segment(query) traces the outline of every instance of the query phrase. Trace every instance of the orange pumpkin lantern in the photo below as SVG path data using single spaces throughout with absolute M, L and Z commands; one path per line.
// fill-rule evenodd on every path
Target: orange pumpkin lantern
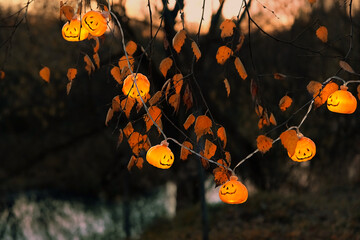
M 65 40 L 70 41 L 81 41 L 87 39 L 89 33 L 86 29 L 81 27 L 80 21 L 77 19 L 73 19 L 69 22 L 65 23 L 62 29 L 62 35 Z
M 136 76 L 136 81 L 140 94 L 141 95 L 139 95 L 136 87 L 134 83 L 134 75 L 136 74 L 132 74 L 128 75 L 124 81 L 122 90 L 124 94 L 132 98 L 137 98 L 144 97 L 149 92 L 150 88 L 150 83 L 146 76 L 140 73 L 137 73 Z
M 310 139 L 302 136 L 298 141 L 296 145 L 294 155 L 291 156 L 288 152 L 289 157 L 294 161 L 298 162 L 302 162 L 307 161 L 311 159 L 315 156 L 316 152 L 316 146 L 314 142 Z
M 356 110 L 357 106 L 357 101 L 355 97 L 353 96 L 351 92 L 347 91 L 347 87 L 343 85 L 343 86 L 340 87 L 340 90 L 336 91 L 329 96 L 327 100 L 327 106 L 330 111 L 338 113 L 348 114 L 352 114 Z
M 163 169 L 167 169 L 171 167 L 174 161 L 174 155 L 170 149 L 168 147 L 168 142 L 165 140 L 161 142 L 161 144 L 152 147 L 147 151 L 146 158 L 147 162 L 152 165 L 159 168 Z
M 88 31 L 91 35 L 96 36 L 102 36 L 105 32 L 107 28 L 107 22 L 105 18 L 100 12 L 94 11 L 89 11 L 83 16 L 82 20 L 82 24 Z
M 237 176 L 231 176 L 229 181 L 228 181 L 221 186 L 219 190 L 219 196 L 222 201 L 229 204 L 239 204 L 243 203 L 247 200 L 248 196 L 248 191 L 246 187 L 239 181 Z

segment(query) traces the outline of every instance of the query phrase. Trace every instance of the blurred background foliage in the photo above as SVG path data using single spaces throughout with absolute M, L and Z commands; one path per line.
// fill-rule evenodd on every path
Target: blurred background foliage
M 129 173 L 125 167 L 132 153 L 126 141 L 116 148 L 118 133 L 116 120 L 112 121 L 109 127 L 104 126 L 105 117 L 113 97 L 122 91 L 110 74 L 111 68 L 123 54 L 117 32 L 108 34 L 100 40 L 101 68 L 89 77 L 84 70 L 83 55 L 92 51 L 92 40 L 73 44 L 62 39 L 61 28 L 64 23 L 55 16 L 27 14 L 27 21 L 19 25 L 13 35 L 14 28 L 0 27 L 1 54 L 0 58 L 6 77 L 0 81 L 0 187 L 2 204 L 1 229 L 2 236 L 12 236 L 17 239 L 26 239 L 26 232 L 16 236 L 19 225 L 26 229 L 25 215 L 17 214 L 24 206 L 32 209 L 28 216 L 39 216 L 38 222 L 45 222 L 53 218 L 49 211 L 62 216 L 79 215 L 77 211 L 83 212 L 85 219 L 91 219 L 94 214 L 105 222 L 86 224 L 103 224 L 107 221 L 124 229 L 134 228 L 141 221 L 128 218 L 137 214 L 154 217 L 165 216 L 164 206 L 158 205 L 153 216 L 147 208 L 134 207 L 142 201 L 144 206 L 162 189 L 169 181 L 176 184 L 176 211 L 183 217 L 187 211 L 194 211 L 186 218 L 197 218 L 196 213 L 200 199 L 199 191 L 201 184 L 199 178 L 198 159 L 194 157 L 185 162 L 176 161 L 171 169 L 166 171 L 158 170 L 145 163 L 141 171 L 135 169 Z M 322 82 L 339 70 L 338 62 L 345 56 L 349 46 L 349 17 L 344 3 L 336 2 L 331 9 L 326 9 L 320 4 L 308 15 L 297 18 L 289 30 L 271 32 L 277 38 L 289 41 L 302 33 L 295 43 L 320 51 L 314 53 L 271 39 L 254 28 L 251 34 L 252 58 L 256 71 L 252 68 L 248 34 L 239 55 L 252 79 L 257 74 L 262 104 L 275 114 L 278 124 L 284 121 L 312 98 L 305 89 L 308 82 L 314 80 Z M 292 197 L 272 199 L 272 194 L 302 194 L 309 191 L 323 195 L 326 190 L 335 194 L 341 189 L 341 195 L 357 194 L 360 180 L 360 147 L 359 109 L 353 114 L 348 116 L 331 113 L 323 106 L 312 111 L 301 130 L 303 134 L 313 139 L 317 146 L 317 156 L 309 162 L 300 164 L 290 161 L 284 149 L 278 143 L 265 155 L 257 154 L 242 165 L 237 171 L 253 193 L 259 191 L 260 195 L 250 196 L 248 202 L 265 200 L 278 201 L 289 201 Z M 228 149 L 235 164 L 256 148 L 256 137 L 271 129 L 259 130 L 250 91 L 250 79 L 242 81 L 229 62 L 222 67 L 215 62 L 216 49 L 222 44 L 218 27 L 223 19 L 215 14 L 209 33 L 200 36 L 200 46 L 203 56 L 195 65 L 195 73 L 215 120 L 227 129 Z M 170 53 L 163 48 L 164 34 L 155 40 L 152 58 L 144 59 L 138 71 L 147 74 L 152 83 L 152 95 L 165 82 L 158 69 L 159 61 Z M 121 2 L 113 7 L 123 25 L 126 41 L 131 40 L 146 47 L 149 40 L 145 33 L 149 31 L 148 23 L 128 18 Z M 348 63 L 360 73 L 360 15 L 358 11 L 353 11 L 353 47 Z M 236 215 L 239 219 L 255 213 L 246 210 L 246 204 L 236 208 L 232 206 L 210 207 L 211 217 L 224 212 L 228 218 L 233 218 L 231 209 L 242 212 Z M 165 103 L 163 110 L 172 122 L 181 127 L 189 113 L 183 106 L 177 115 Z M 173 14 L 178 15 L 176 7 L 164 15 L 166 37 L 171 40 L 175 32 Z M 69 67 L 77 67 L 79 73 L 74 81 L 70 94 L 66 94 L 66 72 Z M 194 107 L 191 111 L 198 114 L 206 112 L 195 86 L 190 82 L 194 97 Z M 293 105 L 285 114 L 279 111 L 278 102 L 286 93 L 294 99 Z M 328 27 L 329 43 L 323 44 L 314 36 L 318 24 Z M 181 69 L 185 68 L 192 57 L 191 49 L 186 46 L 181 55 L 176 57 Z M 14 18 L 7 18 L 14 10 L 0 8 L 1 26 L 14 26 Z M 44 66 L 51 68 L 51 79 L 49 85 L 40 79 L 38 72 Z M 162 119 L 168 136 L 177 138 L 178 133 L 167 120 Z M 289 121 L 288 126 L 299 123 L 307 109 L 303 109 Z M 61 233 L 50 231 L 50 224 L 41 238 L 52 238 Z M 109 228 L 108 233 L 102 235 L 103 239 L 111 239 L 110 235 L 123 237 L 125 232 L 115 233 Z M 227 99 L 223 81 L 226 76 L 231 86 L 231 94 Z M 222 220 L 227 218 L 222 215 L 214 222 L 210 222 L 220 233 Z M 205 179 L 209 179 L 208 190 L 213 189 L 211 170 L 205 171 Z M 272 75 L 277 72 L 289 75 L 285 80 L 275 80 Z M 82 233 L 67 229 L 64 238 Z M 128 120 L 123 115 L 119 119 L 119 126 L 123 128 Z M 160 141 L 154 130 L 151 134 L 153 145 Z M 270 137 L 276 138 L 285 128 L 271 132 Z M 88 235 L 82 238 L 100 239 L 95 230 L 92 236 Z M 257 209 L 261 203 L 250 203 L 249 209 Z M 339 75 L 347 80 L 351 77 L 342 71 Z M 64 213 L 66 204 L 70 204 L 70 214 Z M 175 156 L 179 156 L 179 148 L 173 146 Z M 355 88 L 352 84 L 349 90 L 356 94 Z M 358 229 L 359 215 L 354 218 Z M 93 212 L 89 215 L 85 215 L 88 208 Z M 293 207 L 285 204 L 285 210 Z M 162 193 L 159 202 L 167 193 Z M 345 200 L 338 203 L 346 205 Z

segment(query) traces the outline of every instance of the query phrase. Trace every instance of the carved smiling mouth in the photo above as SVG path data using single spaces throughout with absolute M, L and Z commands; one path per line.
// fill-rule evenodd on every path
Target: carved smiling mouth
M 84 21 L 87 26 L 93 31 L 95 31 L 95 29 L 90 26 L 87 20 L 88 18 L 87 16 Z
M 173 164 L 171 163 L 172 164 L 167 163 L 163 163 L 160 159 L 160 165 L 165 166 L 170 166 Z M 162 160 L 165 160 L 166 159 L 166 155 L 164 155 Z M 169 157 L 172 159 L 172 156 Z
M 313 153 L 312 152 L 309 156 L 301 157 L 296 156 L 296 157 L 298 160 L 302 160 L 312 157 Z
M 327 103 L 327 106 L 334 106 L 334 107 L 338 106 L 340 102 L 336 103 L 338 104 L 333 104 Z
M 227 195 L 227 194 L 231 195 L 236 193 L 237 190 L 236 189 L 232 192 L 228 192 L 230 191 L 225 192 L 221 191 L 222 196 L 223 195 Z

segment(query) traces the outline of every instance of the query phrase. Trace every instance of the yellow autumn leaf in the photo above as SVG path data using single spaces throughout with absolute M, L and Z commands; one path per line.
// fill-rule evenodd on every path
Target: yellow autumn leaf
M 126 48 L 125 48 L 128 55 L 133 55 L 137 49 L 137 45 L 134 41 L 130 41 L 126 44 Z
M 218 128 L 217 133 L 217 135 L 219 138 L 223 143 L 223 148 L 225 148 L 227 143 L 227 137 L 225 128 L 221 126 L 222 127 Z
M 166 57 L 168 58 L 163 59 L 160 64 L 159 68 L 163 76 L 166 77 L 168 71 L 171 67 L 173 63 L 173 61 L 170 57 Z
M 195 121 L 195 118 L 193 114 L 190 114 L 186 120 L 183 125 L 186 131 Z
M 69 68 L 67 72 L 67 77 L 69 81 L 71 81 L 76 77 L 77 73 L 77 69 L 75 68 Z
M 48 82 L 50 81 L 50 69 L 47 67 L 43 67 L 39 72 L 40 77 L 45 81 Z
M 180 53 L 181 49 L 185 42 L 186 36 L 186 32 L 184 29 L 177 32 L 172 41 L 173 45 L 173 48 L 177 51 L 175 52 Z
M 220 47 L 219 47 L 216 55 L 216 59 L 219 64 L 223 65 L 227 60 L 233 53 L 233 51 L 229 48 L 226 46 L 222 46 Z
M 192 41 L 192 42 L 191 46 L 194 54 L 196 58 L 196 62 L 197 61 L 201 58 L 201 52 L 198 46 L 195 41 Z
M 193 150 L 193 146 L 190 142 L 186 141 L 185 140 L 182 144 L 181 150 L 180 157 L 181 160 L 185 160 L 187 159 L 189 154 L 191 154 L 191 152 L 187 149 L 189 149 Z
M 292 156 L 294 155 L 296 146 L 299 139 L 295 130 L 288 130 L 282 133 L 281 132 L 280 139 L 282 144 L 286 149 L 288 152 L 290 156 Z
M 326 27 L 324 26 L 320 26 L 316 31 L 316 35 L 318 38 L 319 39 L 323 42 L 326 43 L 328 40 L 328 31 Z
M 225 77 L 224 82 L 227 94 L 227 97 L 229 97 L 230 91 L 230 85 L 227 79 Z
M 284 95 L 283 99 L 282 97 L 279 103 L 279 107 L 281 111 L 285 111 L 291 106 L 293 101 L 291 97 L 290 99 L 290 97 L 286 95 L 285 97 Z
M 265 136 L 266 135 L 259 135 L 257 138 L 257 147 L 261 153 L 264 153 L 268 151 L 272 148 L 273 141 L 274 140 L 270 138 Z
M 211 128 L 212 126 L 212 122 L 210 118 L 204 115 L 199 115 L 201 116 L 198 116 L 195 122 L 194 131 L 197 137 L 197 141 L 199 141 L 200 137 L 201 137 L 206 134 L 212 134 Z
M 120 68 L 116 66 L 114 66 L 111 70 L 110 72 L 113 77 L 118 83 L 118 84 L 122 84 L 123 81 L 122 80 L 121 75 Z
M 223 38 L 223 39 L 227 37 L 229 37 L 233 35 L 233 30 L 236 26 L 234 22 L 230 19 L 226 19 L 221 23 L 220 27 L 221 31 L 221 38 Z
M 247 73 L 241 61 L 238 57 L 236 57 L 234 63 L 237 70 L 241 78 L 244 80 L 247 78 Z
M 100 58 L 98 54 L 99 53 L 95 53 L 94 55 L 93 53 L 93 58 L 96 66 L 99 70 L 100 67 Z
M 95 69 L 95 67 L 89 56 L 86 53 L 84 57 L 84 61 L 86 64 L 85 69 L 88 73 L 90 75 Z

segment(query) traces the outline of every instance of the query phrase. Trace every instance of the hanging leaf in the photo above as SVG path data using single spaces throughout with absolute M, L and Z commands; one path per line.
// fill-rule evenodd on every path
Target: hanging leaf
M 357 88 L 358 96 L 359 101 L 360 99 L 360 83 Z
M 325 85 L 323 89 L 321 90 L 320 95 L 315 98 L 315 103 L 314 101 L 315 107 L 319 107 L 325 103 L 330 95 L 334 92 L 338 90 L 339 88 L 339 87 L 336 83 L 332 82 L 329 82 L 329 83 Z
M 186 111 L 187 111 L 193 106 L 193 102 L 192 91 L 191 93 L 188 83 L 185 88 L 185 90 L 183 96 L 183 101 L 186 106 Z
M 236 57 L 234 63 L 237 70 L 241 78 L 244 80 L 247 78 L 247 74 L 245 69 L 241 61 L 238 57 Z
M 285 111 L 291 106 L 293 101 L 291 97 L 290 99 L 290 97 L 286 95 L 285 97 L 284 95 L 283 99 L 282 97 L 279 103 L 279 107 L 281 111 Z
M 273 141 L 274 140 L 270 138 L 265 136 L 266 135 L 259 135 L 257 138 L 257 147 L 262 154 L 263 152 L 263 154 L 270 150 L 272 147 Z
M 0 71 L 0 78 L 1 80 L 5 78 L 5 72 L 1 70 Z
M 124 99 L 121 102 L 121 108 L 122 110 L 125 114 L 128 119 L 130 117 L 130 113 L 136 101 L 132 98 L 129 97 Z
M 237 43 L 235 52 L 238 52 L 241 48 L 244 42 L 245 38 L 245 37 L 244 33 L 241 33 L 239 37 L 238 44 Z
M 66 88 L 67 90 L 67 94 L 68 96 L 71 90 L 72 85 L 72 81 L 69 81 L 67 84 Z
M 277 124 L 276 119 L 275 118 L 273 114 L 274 113 L 271 113 L 269 119 L 270 124 L 274 125 L 275 127 Z
M 295 152 L 296 145 L 299 139 L 295 130 L 288 130 L 282 133 L 281 132 L 280 139 L 282 144 L 286 149 L 291 157 L 292 156 L 293 156 Z
M 255 112 L 259 118 L 260 117 L 263 115 L 264 110 L 262 106 L 256 103 L 255 108 Z
M 316 35 L 318 38 L 319 39 L 323 42 L 326 43 L 328 40 L 328 31 L 326 27 L 324 26 L 320 26 L 316 31 Z
M 135 164 L 137 160 L 137 158 L 133 155 L 132 155 L 129 162 L 127 166 L 128 171 L 131 171 L 132 168 Z
M 232 173 L 228 170 L 224 167 L 230 167 L 229 166 L 229 164 L 227 164 L 227 162 L 222 159 L 221 159 L 216 162 L 222 165 L 218 167 L 213 170 L 214 178 L 214 182 L 215 180 L 216 186 L 217 186 L 221 185 L 228 181 Z
M 125 55 L 121 57 L 118 62 L 119 68 L 122 70 L 126 67 L 128 70 L 129 68 L 126 56 Z M 133 71 L 135 59 L 132 57 L 134 56 L 128 55 L 129 63 L 130 63 L 131 71 Z M 130 75 L 130 70 L 129 73 Z
M 172 41 L 173 45 L 173 48 L 177 51 L 175 52 L 180 53 L 181 49 L 185 42 L 186 36 L 186 31 L 184 30 L 179 30 L 181 31 L 177 32 Z
M 307 89 L 309 93 L 313 96 L 319 95 L 318 94 L 319 92 L 322 87 L 322 84 L 316 81 L 310 81 L 308 85 L 307 84 Z
M 231 164 L 231 156 L 230 152 L 227 152 L 226 150 L 225 155 L 225 159 L 227 163 L 227 166 L 230 166 Z
M 196 62 L 197 61 L 201 58 L 201 52 L 198 46 L 195 41 L 192 41 L 192 42 L 191 46 L 194 54 L 196 58 Z
M 216 59 L 219 64 L 223 65 L 229 58 L 233 53 L 233 51 L 229 48 L 226 46 L 222 46 L 220 47 L 219 47 L 216 55 Z
M 180 94 L 183 84 L 183 75 L 181 74 L 177 74 L 173 76 L 172 81 L 173 79 L 173 83 L 175 90 L 175 92 L 178 94 Z
M 190 114 L 186 120 L 183 125 L 186 131 L 187 130 L 188 130 L 189 127 L 195 122 L 195 118 L 193 114 Z
M 121 72 L 120 74 L 120 68 L 116 66 L 112 67 L 112 68 L 110 72 L 113 77 L 118 83 L 118 84 L 122 84 L 123 80 L 122 82 Z
M 158 126 L 162 129 L 162 123 L 161 119 L 162 113 L 161 109 L 160 109 L 156 106 L 152 106 L 148 109 L 149 111 L 149 113 L 154 121 L 155 121 Z M 145 114 L 144 119 L 146 126 L 146 132 L 148 132 L 152 126 L 153 124 L 153 122 L 147 114 Z
M 162 95 L 162 91 L 157 91 L 149 101 L 150 106 L 154 105 L 161 99 Z
M 133 153 L 137 156 L 139 156 L 141 150 L 147 151 L 150 147 L 150 143 L 148 138 L 147 135 L 141 135 L 141 134 L 137 132 L 133 132 L 128 139 L 128 143 Z
M 227 137 L 226 133 L 225 128 L 221 126 L 217 131 L 217 135 L 219 138 L 223 143 L 223 148 L 225 148 L 227 143 Z
M 108 111 L 106 116 L 105 125 L 108 126 L 109 121 L 112 119 L 113 115 L 114 112 L 112 108 L 110 107 Z
M 70 6 L 64 5 L 62 1 L 60 1 L 60 19 L 63 14 L 69 22 L 70 21 L 72 20 L 75 13 L 73 8 Z
M 251 79 L 250 86 L 250 91 L 252 98 L 253 102 L 257 97 L 259 89 L 257 82 L 253 79 Z
M 230 85 L 226 77 L 224 80 L 224 82 L 227 94 L 227 97 L 229 97 L 230 91 Z
M 210 165 L 208 161 L 204 158 L 200 158 L 201 162 L 202 165 L 204 169 L 208 169 Z M 200 155 L 203 156 L 204 156 L 204 151 L 200 151 Z
M 186 147 L 190 149 L 193 150 L 193 146 L 190 142 L 186 141 L 185 140 L 182 144 L 180 156 L 181 161 L 182 160 L 187 160 L 189 154 L 191 154 L 191 153 L 188 149 L 184 148 Z
M 163 85 L 167 84 L 167 86 L 165 92 L 165 97 L 167 101 L 168 97 L 170 90 L 171 84 L 170 86 L 170 81 L 168 81 Z M 171 80 L 170 78 L 169 80 Z
M 208 159 L 211 159 L 215 154 L 217 147 L 216 145 L 207 139 L 206 139 L 205 144 L 204 155 L 202 155 Z
M 123 130 L 124 135 L 125 133 L 126 138 L 130 138 L 129 137 L 134 131 L 134 129 L 131 122 L 128 122 L 128 123 L 124 129 Z
M 178 94 L 173 94 L 169 99 L 169 101 L 168 101 L 170 105 L 174 108 L 174 113 L 177 113 L 179 109 L 180 101 L 180 95 Z
M 212 134 L 211 128 L 212 126 L 212 122 L 209 117 L 208 117 L 204 115 L 201 115 L 197 117 L 194 128 L 194 131 L 197 137 L 197 142 L 199 141 L 200 137 L 206 134 Z
M 76 77 L 77 73 L 77 69 L 75 68 L 69 68 L 67 72 L 67 77 L 69 81 L 71 81 Z
M 45 81 L 49 83 L 50 79 L 50 69 L 47 67 L 43 67 L 39 72 L 40 77 Z
M 236 26 L 234 22 L 230 19 L 226 19 L 221 23 L 220 27 L 221 31 L 221 38 L 224 39 L 226 37 L 231 37 L 233 34 L 233 30 Z
M 89 56 L 86 53 L 84 57 L 84 61 L 86 64 L 85 69 L 88 73 L 89 76 L 95 69 L 95 67 Z
M 278 80 L 282 80 L 286 79 L 287 76 L 281 73 L 274 73 L 274 79 Z
M 173 63 L 173 61 L 170 57 L 166 57 L 168 58 L 163 59 L 160 64 L 159 68 L 163 76 L 166 77 L 168 71 L 171 67 Z
M 93 58 L 96 66 L 99 70 L 100 66 L 100 59 L 98 53 L 94 53 L 96 54 L 93 54 Z
M 95 46 L 93 47 L 94 53 L 97 53 L 99 49 L 100 46 L 99 39 L 97 36 L 88 35 L 92 37 L 91 38 L 95 40 Z
M 114 112 L 116 112 L 120 111 L 120 96 L 118 95 L 116 96 L 112 99 L 112 108 Z
M 353 69 L 347 62 L 340 60 L 339 62 L 339 66 L 344 70 L 350 73 L 355 73 L 355 71 Z
M 141 170 L 143 167 L 144 159 L 142 157 L 138 157 L 136 163 L 136 167 Z
M 132 55 L 136 52 L 137 48 L 137 44 L 135 42 L 131 41 L 130 41 L 126 44 L 126 48 L 125 48 L 128 55 Z
M 119 135 L 117 145 L 117 149 L 119 147 L 123 140 L 123 134 L 124 136 L 122 129 L 119 129 Z

